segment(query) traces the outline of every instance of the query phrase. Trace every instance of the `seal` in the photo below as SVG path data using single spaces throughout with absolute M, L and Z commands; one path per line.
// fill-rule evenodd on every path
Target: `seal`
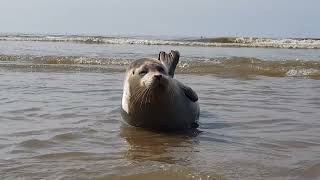
M 180 55 L 178 51 L 171 51 L 170 53 L 160 52 L 158 59 L 152 58 L 144 58 L 132 62 L 126 72 L 124 83 L 122 102 L 122 118 L 130 125 L 154 130 L 167 131 L 174 131 L 190 129 L 198 127 L 199 111 L 200 111 L 197 94 L 189 87 L 180 82 L 174 78 L 174 72 L 179 61 Z

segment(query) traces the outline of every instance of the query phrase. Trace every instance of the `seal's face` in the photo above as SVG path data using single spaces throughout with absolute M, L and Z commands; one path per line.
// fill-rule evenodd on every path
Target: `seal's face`
M 159 61 L 155 59 L 141 59 L 131 63 L 127 72 L 124 87 L 124 91 L 122 101 L 122 107 L 127 113 L 131 112 L 132 113 L 137 110 L 141 110 L 143 107 L 147 108 L 150 104 L 154 104 L 158 103 L 163 100 L 163 94 L 168 93 L 170 85 L 170 79 L 167 68 Z M 134 108 L 138 106 L 140 108 Z
M 149 60 L 141 60 L 144 62 L 140 64 L 140 62 L 139 61 L 134 63 L 133 65 L 137 66 L 130 69 L 131 73 L 129 81 L 131 82 L 129 85 L 133 87 L 138 86 L 142 88 L 148 89 L 152 88 L 153 90 L 160 89 L 164 89 L 167 87 L 168 81 L 169 76 L 166 67 L 162 65 L 160 61 L 154 60 Z

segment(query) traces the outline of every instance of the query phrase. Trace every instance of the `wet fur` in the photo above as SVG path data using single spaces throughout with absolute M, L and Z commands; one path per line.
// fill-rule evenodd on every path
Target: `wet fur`
M 134 126 L 158 130 L 164 130 L 168 131 L 175 130 L 192 129 L 197 122 L 199 115 L 199 106 L 197 102 L 194 102 L 187 96 L 183 87 L 187 87 L 173 78 L 172 69 L 170 75 L 170 66 L 169 68 L 159 60 L 155 59 L 140 59 L 130 64 L 128 71 L 127 70 L 124 86 L 124 90 L 122 102 L 123 116 L 125 121 L 129 124 Z M 143 72 L 143 69 L 148 69 L 148 72 L 142 77 L 139 73 Z M 161 75 L 162 77 L 159 82 L 155 80 L 155 75 Z M 159 71 L 162 67 L 163 71 Z

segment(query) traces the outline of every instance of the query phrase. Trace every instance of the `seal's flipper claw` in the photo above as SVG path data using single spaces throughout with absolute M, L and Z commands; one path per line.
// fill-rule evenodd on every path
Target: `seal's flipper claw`
M 177 65 L 179 61 L 180 55 L 181 54 L 177 51 L 170 50 L 172 51 L 168 54 L 162 51 L 159 54 L 158 60 L 161 61 L 162 64 L 167 67 L 168 71 L 168 74 L 172 77 L 174 77 L 174 73 Z
M 162 51 L 160 51 L 159 55 L 158 60 L 161 61 L 166 59 L 166 52 Z
M 196 93 L 189 87 L 184 85 L 185 84 L 179 83 L 179 85 L 183 90 L 185 94 L 190 100 L 194 102 L 198 101 L 198 97 Z

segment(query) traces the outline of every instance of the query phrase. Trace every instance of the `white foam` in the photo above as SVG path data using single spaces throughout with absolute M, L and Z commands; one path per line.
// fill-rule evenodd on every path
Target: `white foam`
M 318 73 L 319 71 L 315 69 L 290 69 L 290 70 L 286 72 L 286 75 L 290 77 L 298 77 L 309 76 L 313 74 Z
M 247 38 L 241 37 L 235 38 L 234 43 L 228 43 L 206 42 L 193 41 L 173 40 L 140 39 L 134 38 L 103 37 L 89 36 L 43 36 L 29 35 L 23 36 L 15 35 L 10 36 L 0 36 L 0 40 L 17 41 L 47 41 L 70 42 L 97 43 L 114 44 L 130 44 L 153 45 L 161 45 L 184 46 L 196 46 L 229 47 L 264 47 L 277 48 L 314 49 L 320 49 L 320 40 L 312 39 L 281 39 L 259 38 Z

